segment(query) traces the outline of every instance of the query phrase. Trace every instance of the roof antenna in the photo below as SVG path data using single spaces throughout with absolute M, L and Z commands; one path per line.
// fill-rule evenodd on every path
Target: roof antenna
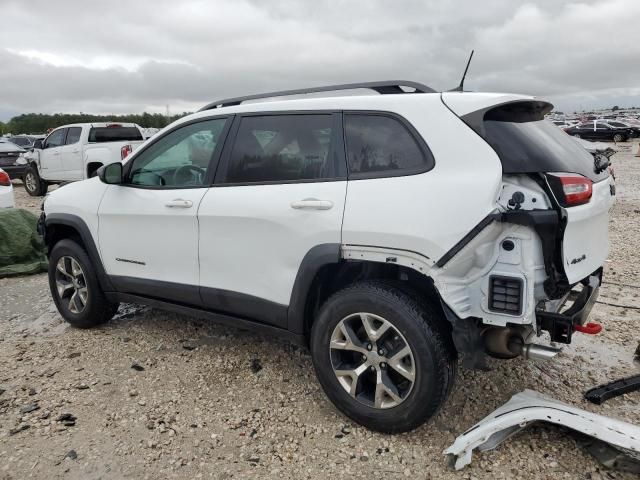
M 457 91 L 461 92 L 463 91 L 464 83 L 467 73 L 469 67 L 474 53 L 474 50 L 472 50 L 467 63 L 462 77 L 459 85 L 450 91 Z

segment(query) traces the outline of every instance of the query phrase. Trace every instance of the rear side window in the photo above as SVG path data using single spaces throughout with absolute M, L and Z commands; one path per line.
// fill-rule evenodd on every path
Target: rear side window
M 242 183 L 283 182 L 331 178 L 334 174 L 332 148 L 333 126 L 333 116 L 329 114 L 302 114 L 292 115 L 251 116 L 241 118 L 234 144 L 229 159 L 226 174 L 222 180 L 223 183 Z
M 96 143 L 122 141 L 139 141 L 143 140 L 142 134 L 138 128 L 134 127 L 112 126 L 105 127 L 95 127 L 90 129 L 88 142 Z
M 433 159 L 428 151 L 420 146 L 414 136 L 402 122 L 391 116 L 375 114 L 346 114 L 344 120 L 348 165 L 350 177 L 392 176 L 413 174 L 423 172 L 433 167 Z
M 69 127 L 68 131 L 65 144 L 68 145 L 77 143 L 80 139 L 82 128 L 80 127 Z
M 585 176 L 596 182 L 609 176 L 607 170 L 598 174 L 595 171 L 594 157 L 574 139 L 544 119 L 545 110 L 550 108 L 550 104 L 540 104 L 536 102 L 518 102 L 500 106 L 486 112 L 479 133 L 493 148 L 501 159 L 504 173 L 529 173 L 558 172 L 577 173 Z

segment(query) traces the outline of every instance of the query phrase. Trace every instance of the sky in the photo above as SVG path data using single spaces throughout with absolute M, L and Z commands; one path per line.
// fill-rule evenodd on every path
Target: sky
M 173 114 L 197 109 L 213 100 L 268 91 L 350 82 L 396 79 L 419 81 L 441 91 L 457 86 L 471 48 L 476 50 L 464 87 L 469 90 L 524 93 L 544 97 L 564 111 L 620 106 L 640 106 L 640 0 L 547 0 L 531 1 L 509 0 L 305 0 L 125 0 L 94 1 L 81 0 L 0 0 L 0 122 L 26 112 L 140 113 L 144 111 Z

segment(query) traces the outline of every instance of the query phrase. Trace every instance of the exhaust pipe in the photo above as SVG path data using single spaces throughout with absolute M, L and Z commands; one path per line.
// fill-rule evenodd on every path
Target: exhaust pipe
M 553 347 L 530 343 L 525 343 L 521 330 L 513 327 L 506 327 L 496 328 L 494 327 L 486 330 L 483 334 L 486 352 L 496 358 L 508 359 L 520 356 L 530 360 L 547 360 L 555 357 L 561 350 Z
M 531 360 L 548 360 L 553 358 L 562 350 L 551 347 L 542 345 L 532 344 L 526 344 L 522 347 L 521 351 L 521 355 L 525 358 Z

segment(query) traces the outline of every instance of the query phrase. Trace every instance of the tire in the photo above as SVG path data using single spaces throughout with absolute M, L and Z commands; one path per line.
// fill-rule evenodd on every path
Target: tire
M 405 432 L 416 428 L 435 415 L 447 398 L 455 379 L 456 367 L 456 354 L 442 314 L 438 309 L 391 284 L 371 281 L 354 284 L 338 292 L 328 299 L 322 307 L 313 325 L 311 333 L 311 354 L 317 377 L 325 393 L 338 409 L 348 417 L 369 429 L 387 433 Z M 392 387 L 378 397 L 380 379 Z M 364 326 L 365 320 L 371 327 L 374 335 L 367 336 Z M 408 348 L 408 353 L 399 364 L 397 358 Z M 383 334 L 376 338 L 377 333 L 384 330 Z M 349 333 L 350 344 L 345 332 Z
M 578 133 L 572 135 L 574 136 L 574 137 L 579 139 L 581 138 L 580 134 L 576 134 Z
M 37 170 L 33 165 L 29 165 L 26 170 L 23 179 L 24 188 L 30 196 L 41 196 L 45 195 L 48 189 L 48 183 L 41 179 Z
M 625 141 L 625 139 L 624 135 L 618 133 L 613 136 L 613 140 L 616 144 L 617 143 Z
M 64 239 L 55 244 L 49 257 L 49 265 L 48 272 L 50 289 L 55 304 L 62 317 L 74 327 L 83 328 L 90 328 L 104 323 L 111 319 L 117 310 L 118 305 L 107 300 L 101 288 L 97 278 L 96 271 L 84 249 L 77 243 L 69 239 Z

